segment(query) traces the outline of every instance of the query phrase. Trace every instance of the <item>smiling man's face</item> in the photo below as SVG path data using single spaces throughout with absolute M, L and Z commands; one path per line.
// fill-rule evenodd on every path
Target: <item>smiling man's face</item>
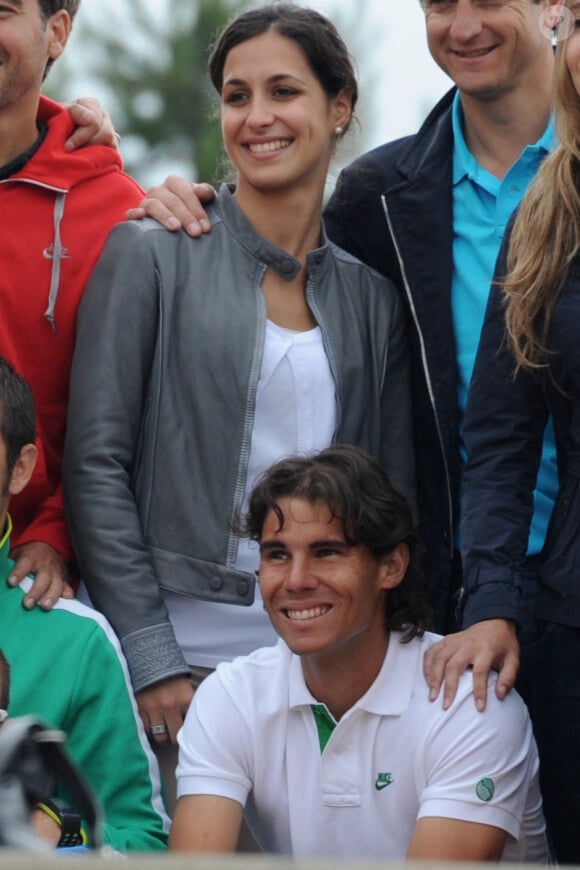
M 490 100 L 512 92 L 529 79 L 530 72 L 549 58 L 549 46 L 541 31 L 540 20 L 546 4 L 524 0 L 424 0 L 428 45 L 434 60 L 450 77 L 462 92 L 474 98 Z
M 284 518 L 283 526 L 272 509 L 265 518 L 260 545 L 260 585 L 265 606 L 275 629 L 297 655 L 340 654 L 341 649 L 352 651 L 354 646 L 384 651 L 387 634 L 385 623 L 385 591 L 389 584 L 389 574 L 382 558 L 375 558 L 365 546 L 354 546 L 346 541 L 341 521 L 332 515 L 326 504 L 319 502 L 312 503 L 302 498 L 284 497 L 278 503 Z

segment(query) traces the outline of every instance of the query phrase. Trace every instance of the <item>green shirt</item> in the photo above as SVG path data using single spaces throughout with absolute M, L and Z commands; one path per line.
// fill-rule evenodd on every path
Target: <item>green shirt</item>
M 9 558 L 11 525 L 0 542 L 0 646 L 11 666 L 10 716 L 36 715 L 46 726 L 63 730 L 67 735 L 66 749 L 101 802 L 106 820 L 103 830 L 104 841 L 117 850 L 158 850 L 166 848 L 169 823 L 162 803 L 158 768 L 139 718 L 131 690 L 126 666 L 114 633 L 101 615 L 77 602 L 60 599 L 53 611 L 45 612 L 37 607 L 28 612 L 22 607 L 23 589 L 7 587 L 6 580 L 14 564 Z M 29 589 L 31 582 L 28 578 L 22 585 Z

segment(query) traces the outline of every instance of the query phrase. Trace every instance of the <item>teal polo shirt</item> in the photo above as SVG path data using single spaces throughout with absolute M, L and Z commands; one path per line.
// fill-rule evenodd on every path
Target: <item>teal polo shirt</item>
M 496 260 L 509 217 L 520 201 L 544 158 L 555 147 L 555 136 L 551 122 L 536 144 L 527 146 L 501 181 L 481 166 L 469 151 L 463 133 L 463 114 L 460 99 L 456 93 L 452 113 L 454 143 L 453 166 L 453 217 L 454 221 L 453 272 L 451 296 L 458 368 L 458 401 L 460 416 L 460 440 L 463 465 L 465 461 L 465 449 L 463 441 L 463 416 Z M 528 554 L 537 554 L 542 548 L 558 485 L 555 443 L 551 420 L 546 431 L 543 454 L 534 499 L 534 514 L 530 531 Z

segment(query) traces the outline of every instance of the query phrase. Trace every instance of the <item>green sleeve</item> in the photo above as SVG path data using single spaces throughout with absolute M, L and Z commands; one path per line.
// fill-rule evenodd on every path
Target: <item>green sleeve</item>
M 105 813 L 104 841 L 116 850 L 157 850 L 166 848 L 169 823 L 162 803 L 158 767 L 144 731 L 128 681 L 126 666 L 120 659 L 115 641 L 95 622 L 85 641 L 75 666 L 70 708 L 72 720 L 61 724 L 68 735 L 67 748 L 72 759 L 77 765 L 100 800 Z

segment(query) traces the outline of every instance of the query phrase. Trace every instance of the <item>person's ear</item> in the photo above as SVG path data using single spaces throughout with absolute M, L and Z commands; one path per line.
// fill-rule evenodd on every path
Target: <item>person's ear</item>
M 381 587 L 386 590 L 392 589 L 398 586 L 404 578 L 410 561 L 410 555 L 407 543 L 401 543 L 389 553 L 382 556 L 380 560 L 381 568 Z
M 66 47 L 70 33 L 71 27 L 71 21 L 69 13 L 64 10 L 60 10 L 49 18 L 47 26 L 48 50 L 48 55 L 51 60 L 55 60 L 62 55 Z
M 30 443 L 23 446 L 10 475 L 9 486 L 8 488 L 10 495 L 15 495 L 21 492 L 27 485 L 32 475 L 36 463 L 38 452 L 34 444 Z
M 352 119 L 352 97 L 349 89 L 342 89 L 334 100 L 333 111 L 333 115 L 334 127 L 346 131 L 350 124 Z

